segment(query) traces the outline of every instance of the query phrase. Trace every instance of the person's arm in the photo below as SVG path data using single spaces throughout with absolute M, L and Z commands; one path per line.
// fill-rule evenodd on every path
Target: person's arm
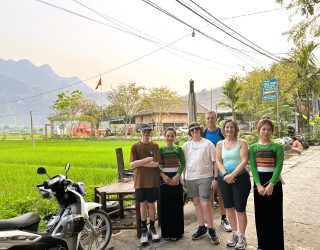
M 211 189 L 216 190 L 217 186 L 217 182 L 214 178 L 218 176 L 218 167 L 216 165 L 216 148 L 212 142 L 210 140 L 208 145 L 210 157 L 213 165 L 213 179 L 211 185 Z
M 180 165 L 178 169 L 178 174 L 181 176 L 184 170 L 186 163 L 184 153 L 181 147 L 178 147 L 178 155 L 180 163 Z
M 253 178 L 254 181 L 256 185 L 260 184 L 260 180 L 256 165 L 255 154 L 254 146 L 256 145 L 251 145 L 249 149 L 249 154 L 250 168 Z
M 160 167 L 159 166 L 159 162 L 153 161 L 154 160 L 151 161 L 144 164 L 143 163 L 143 167 L 156 168 Z
M 154 157 L 146 157 L 146 158 L 138 160 L 131 161 L 130 164 L 131 168 L 142 167 L 151 167 L 154 165 L 151 163 L 154 163 L 153 158 Z M 156 164 L 158 164 L 157 167 L 159 166 L 159 163 Z
M 270 182 L 271 183 L 275 185 L 278 181 L 283 167 L 284 155 L 284 150 L 282 146 L 283 145 L 277 144 L 275 142 L 274 146 L 276 150 L 276 156 L 275 169 L 274 171 L 271 179 Z
M 177 155 L 179 159 L 179 167 L 177 173 L 173 178 L 172 176 L 172 185 L 179 185 L 180 177 L 182 175 L 185 165 L 185 160 L 183 151 L 181 147 L 177 147 L 175 150 L 175 152 Z
M 282 145 L 276 143 L 271 146 L 275 149 L 276 153 L 276 157 L 275 168 L 273 174 L 269 183 L 266 187 L 264 191 L 264 194 L 269 196 L 272 195 L 273 191 L 274 185 L 278 182 L 280 174 L 282 170 L 284 157 L 284 150 Z
M 228 172 L 224 168 L 222 160 L 222 145 L 223 141 L 219 141 L 217 144 L 216 151 L 216 163 L 215 174 L 215 175 L 213 176 L 218 177 L 218 173 L 216 173 L 216 172 L 220 171 L 222 174 L 223 175 Z M 216 169 L 217 167 L 217 171 Z

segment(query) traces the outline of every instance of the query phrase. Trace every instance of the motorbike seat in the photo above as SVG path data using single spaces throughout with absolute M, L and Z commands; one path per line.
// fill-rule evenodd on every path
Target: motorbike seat
M 40 220 L 40 217 L 36 214 L 32 212 L 31 212 L 12 218 L 8 219 L 0 220 L 0 230 L 7 229 L 20 229 L 27 228 L 32 225 L 37 224 L 39 224 Z

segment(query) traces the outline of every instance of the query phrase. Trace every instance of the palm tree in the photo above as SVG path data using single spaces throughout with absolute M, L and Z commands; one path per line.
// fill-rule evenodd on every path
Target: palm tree
M 319 75 L 320 71 L 316 63 L 316 59 L 313 53 L 315 49 L 319 44 L 317 44 L 312 41 L 312 42 L 301 46 L 296 55 L 295 61 L 297 68 L 297 80 L 300 84 L 300 91 L 299 96 L 305 97 L 305 101 L 303 107 L 307 122 L 308 135 L 310 138 L 310 116 L 311 110 L 310 99 L 311 95 L 315 93 L 319 93 L 320 84 L 319 79 Z
M 240 110 L 244 108 L 245 108 L 246 104 L 240 101 L 240 92 L 242 88 L 241 88 L 236 77 L 231 77 L 225 84 L 222 89 L 223 97 L 222 101 L 218 103 L 220 104 L 219 105 L 227 107 L 231 109 L 232 111 L 232 116 L 235 120 L 236 118 L 236 112 L 242 111 Z

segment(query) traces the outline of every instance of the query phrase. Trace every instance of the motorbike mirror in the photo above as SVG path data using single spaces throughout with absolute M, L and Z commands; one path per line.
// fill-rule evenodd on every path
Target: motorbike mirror
M 37 174 L 41 175 L 46 174 L 49 179 L 50 179 L 50 177 L 47 173 L 45 168 L 43 167 L 39 167 L 37 170 Z
M 46 174 L 46 169 L 43 167 L 39 167 L 37 170 L 37 174 L 41 175 Z
M 66 170 L 65 174 L 67 178 L 67 174 L 71 166 L 70 162 L 69 164 L 68 162 L 65 167 L 65 172 Z

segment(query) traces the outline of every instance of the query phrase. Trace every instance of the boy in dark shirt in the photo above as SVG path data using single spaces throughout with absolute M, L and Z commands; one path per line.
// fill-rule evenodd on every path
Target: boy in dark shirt
M 155 209 L 155 203 L 159 197 L 159 190 L 160 176 L 159 163 L 161 159 L 161 156 L 158 144 L 155 143 L 150 140 L 151 127 L 147 124 L 141 124 L 141 140 L 131 146 L 130 163 L 131 167 L 135 169 L 135 177 L 134 184 L 136 199 L 140 204 L 141 228 L 141 234 L 140 243 L 144 246 L 148 244 L 147 216 L 149 215 L 150 223 L 149 233 L 151 236 L 153 242 L 158 242 L 160 238 L 156 231 L 154 226 L 156 210 Z

